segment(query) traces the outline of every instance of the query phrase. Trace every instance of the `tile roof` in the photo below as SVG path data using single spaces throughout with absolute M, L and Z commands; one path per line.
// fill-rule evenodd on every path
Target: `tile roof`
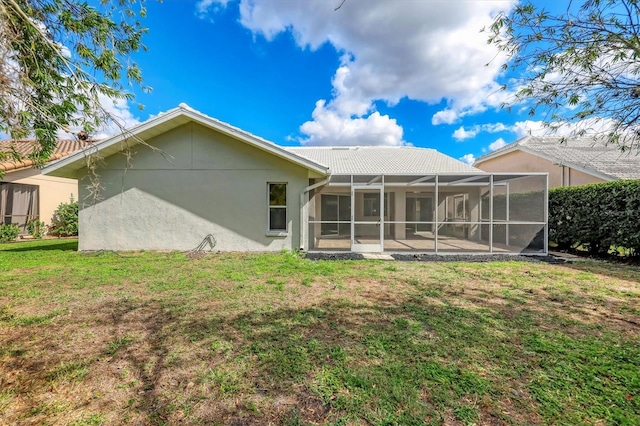
M 10 158 L 0 162 L 0 170 L 7 171 L 15 170 L 30 167 L 34 165 L 34 161 L 25 157 L 37 150 L 36 140 L 0 140 L 0 152 L 9 152 L 13 149 L 24 158 L 20 161 L 16 161 Z M 67 156 L 87 146 L 95 141 L 85 141 L 73 139 L 63 139 L 59 140 L 51 156 L 46 162 L 50 162 Z
M 367 146 L 365 147 L 285 147 L 286 150 L 326 166 L 330 169 L 332 174 L 406 174 L 455 173 L 486 173 L 474 167 L 432 149 L 411 147 L 381 147 Z
M 571 167 L 584 169 L 593 173 L 606 175 L 614 179 L 640 179 L 640 152 L 636 149 L 623 152 L 615 146 L 607 146 L 601 141 L 593 137 L 587 137 L 567 138 L 565 142 L 561 144 L 561 137 L 550 136 L 540 137 L 528 136 L 477 159 L 475 165 L 507 153 L 519 149 L 523 151 L 539 155 L 556 163 Z

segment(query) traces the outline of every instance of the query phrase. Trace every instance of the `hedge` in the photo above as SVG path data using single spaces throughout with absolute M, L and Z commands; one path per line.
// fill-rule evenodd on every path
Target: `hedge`
M 611 247 L 622 247 L 628 249 L 634 255 L 640 255 L 640 180 L 623 180 L 575 187 L 556 188 L 549 191 L 549 239 L 557 244 L 560 249 L 582 246 L 594 254 L 607 253 Z

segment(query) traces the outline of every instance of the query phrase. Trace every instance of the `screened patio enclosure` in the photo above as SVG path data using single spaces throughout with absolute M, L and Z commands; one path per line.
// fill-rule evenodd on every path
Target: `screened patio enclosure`
M 395 252 L 412 252 L 437 254 L 484 253 L 513 253 L 546 254 L 548 245 L 547 210 L 547 174 L 492 173 L 454 174 L 419 175 L 332 175 L 327 183 L 309 191 L 306 205 L 307 231 L 303 233 L 303 245 L 310 251 Z

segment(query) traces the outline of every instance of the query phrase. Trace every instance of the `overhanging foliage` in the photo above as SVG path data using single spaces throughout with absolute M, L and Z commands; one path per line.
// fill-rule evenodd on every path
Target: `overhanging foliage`
M 141 40 L 146 30 L 137 18 L 145 16 L 144 0 L 102 0 L 96 8 L 80 0 L 3 0 L 0 4 L 0 131 L 13 139 L 36 138 L 38 148 L 28 156 L 37 162 L 45 161 L 52 153 L 60 131 L 89 135 L 106 122 L 118 122 L 102 105 L 110 100 L 130 99 L 134 96 L 125 89 L 130 85 L 142 85 L 141 71 L 129 55 L 143 48 Z M 0 160 L 8 157 L 20 162 L 20 156 L 17 152 L 0 153 Z
M 530 115 L 543 114 L 545 125 L 553 131 L 566 126 L 573 137 L 597 132 L 609 143 L 617 145 L 622 150 L 637 148 L 640 136 L 640 5 L 637 0 L 583 0 L 580 5 L 571 1 L 554 13 L 530 1 L 518 5 L 509 14 L 500 14 L 488 30 L 490 43 L 507 55 L 508 60 L 503 66 L 504 70 L 518 76 L 510 79 L 502 88 L 515 94 L 512 100 L 502 106 L 528 106 Z

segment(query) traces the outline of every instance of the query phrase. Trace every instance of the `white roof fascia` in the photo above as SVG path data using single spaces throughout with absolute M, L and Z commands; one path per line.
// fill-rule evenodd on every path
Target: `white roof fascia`
M 563 161 L 553 156 L 547 155 L 546 153 L 526 147 L 526 145 L 521 145 L 520 142 L 526 140 L 524 138 L 513 143 L 502 149 L 479 158 L 474 164 L 474 166 L 509 153 L 519 150 L 523 152 L 543 158 L 553 163 L 569 167 L 601 179 L 609 181 L 616 180 L 616 177 L 591 169 L 586 168 L 575 163 Z
M 42 170 L 44 175 L 70 165 L 80 160 L 84 160 L 88 154 L 101 151 L 127 139 L 131 139 L 132 145 L 139 143 L 138 135 L 177 118 L 181 116 L 185 116 L 198 123 L 249 144 L 255 147 L 325 176 L 330 174 L 329 168 L 305 158 L 289 152 L 272 143 L 212 118 L 181 104 L 180 106 L 111 137 L 90 146 L 58 161 L 53 162 Z
M 185 115 L 189 115 L 195 121 L 233 137 L 282 158 L 299 165 L 305 168 L 310 169 L 324 175 L 330 175 L 329 168 L 299 155 L 289 152 L 275 144 L 214 119 L 189 108 L 185 110 Z
M 111 146 L 128 138 L 132 138 L 132 145 L 139 143 L 135 136 L 158 125 L 162 124 L 178 116 L 180 108 L 179 107 L 144 122 L 140 124 L 101 141 L 79 151 L 74 154 L 52 163 L 46 166 L 41 170 L 44 175 L 72 164 L 79 160 L 86 158 L 88 154 L 99 152 Z
M 504 154 L 510 153 L 522 147 L 516 144 L 519 142 L 515 142 L 510 144 L 502 149 L 485 155 L 477 159 L 474 163 L 474 168 L 478 164 L 480 164 L 486 161 L 499 157 Z
M 520 146 L 519 148 L 520 150 L 529 154 L 538 156 L 560 166 L 566 166 L 582 172 L 604 180 L 610 181 L 617 180 L 617 178 L 613 176 L 600 172 L 596 170 L 586 168 L 577 164 L 570 162 L 564 161 L 555 157 L 542 152 L 530 149 Z

